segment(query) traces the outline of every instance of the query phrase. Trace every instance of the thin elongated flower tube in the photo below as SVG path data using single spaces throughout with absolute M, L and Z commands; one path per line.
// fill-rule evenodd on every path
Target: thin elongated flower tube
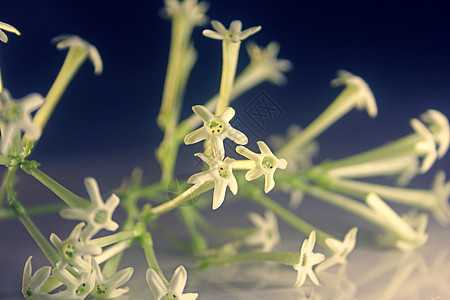
M 127 282 L 128 282 L 131 277 L 133 273 L 133 268 L 130 267 L 117 272 L 113 275 L 108 278 L 105 278 L 102 273 L 99 266 L 93 258 L 92 263 L 95 274 L 95 286 L 91 292 L 92 296 L 97 299 L 109 299 L 116 298 L 123 295 L 129 291 L 129 287 L 122 288 L 118 288 Z
M 301 149 L 316 138 L 320 134 L 353 108 L 356 108 L 360 110 L 365 109 L 370 117 L 375 117 L 377 114 L 377 107 L 373 93 L 366 82 L 361 77 L 354 75 L 349 72 L 341 70 L 342 71 L 338 71 L 338 77 L 331 82 L 333 86 L 345 85 L 346 87 L 332 103 L 309 125 L 294 138 L 285 144 L 282 148 L 277 151 L 278 155 L 287 157 L 299 149 Z
M 156 271 L 151 268 L 147 269 L 146 276 L 146 280 L 149 287 L 154 297 L 154 300 L 171 299 L 190 300 L 194 300 L 198 298 L 198 293 L 183 293 L 187 282 L 187 272 L 185 268 L 181 265 L 176 269 L 168 286 L 166 286 L 161 278 Z
M 295 284 L 295 288 L 301 287 L 305 282 L 307 275 L 315 285 L 319 285 L 319 282 L 313 270 L 313 266 L 321 262 L 325 259 L 324 255 L 320 253 L 314 253 L 313 250 L 315 243 L 316 238 L 315 235 L 315 231 L 312 231 L 307 239 L 305 239 L 302 245 L 299 258 L 298 263 L 293 266 L 294 269 L 297 270 L 297 278 Z
M 275 185 L 274 174 L 277 168 L 284 169 L 287 167 L 287 161 L 284 159 L 279 159 L 275 156 L 267 145 L 262 141 L 258 141 L 257 143 L 260 150 L 260 154 L 255 153 L 242 146 L 238 146 L 235 151 L 242 155 L 255 162 L 256 166 L 247 172 L 245 176 L 246 180 L 251 181 L 263 175 L 265 176 L 265 186 L 264 191 L 267 193 L 273 189 Z
M 35 93 L 29 95 L 19 100 L 13 100 L 10 94 L 7 90 L 3 90 L 0 95 L 0 120 L 3 126 L 2 127 L 1 152 L 4 156 L 8 154 L 15 138 L 21 130 L 33 140 L 38 140 L 41 135 L 41 129 L 33 123 L 31 113 L 43 105 L 44 101 L 43 97 L 39 94 Z M 21 149 L 17 149 L 16 150 L 21 151 Z
M 266 252 L 273 251 L 274 247 L 278 245 L 280 241 L 280 236 L 279 232 L 277 219 L 275 215 L 272 211 L 268 210 L 264 214 L 264 216 L 254 213 L 249 213 L 248 217 L 253 224 L 256 228 L 255 232 L 249 236 L 245 238 L 245 243 L 249 245 L 253 245 L 262 246 L 261 251 Z
M 236 194 L 238 190 L 238 185 L 235 177 L 232 172 L 233 164 L 234 160 L 227 157 L 223 161 L 203 154 L 204 153 L 196 153 L 195 156 L 197 156 L 209 165 L 210 169 L 193 175 L 188 179 L 187 183 L 191 184 L 200 185 L 206 182 L 210 181 L 214 182 L 214 186 L 213 199 L 212 209 L 215 210 L 221 206 L 225 198 L 225 194 L 227 186 L 228 186 L 233 194 Z
M 11 25 L 0 21 L 0 41 L 7 43 L 8 39 L 7 35 L 3 32 L 6 31 L 7 31 L 15 34 L 19 36 L 22 34 L 15 28 L 15 27 Z
M 346 234 L 343 241 L 341 241 L 331 238 L 326 238 L 325 242 L 330 250 L 333 252 L 331 257 L 327 259 L 317 266 L 315 270 L 318 272 L 322 271 L 334 265 L 339 264 L 347 264 L 347 257 L 353 250 L 355 246 L 356 242 L 356 237 L 358 229 L 354 227 Z
M 184 141 L 186 145 L 193 144 L 203 140 L 211 141 L 213 148 L 214 157 L 220 160 L 224 159 L 225 153 L 223 141 L 226 138 L 230 139 L 238 144 L 243 145 L 248 143 L 248 138 L 241 132 L 233 128 L 229 123 L 236 113 L 233 108 L 229 107 L 221 114 L 217 116 L 213 114 L 203 106 L 197 105 L 192 108 L 195 114 L 201 118 L 204 124 L 202 127 L 186 135 Z
M 101 253 L 102 249 L 98 246 L 91 243 L 85 243 L 80 240 L 82 228 L 84 227 L 85 223 L 82 222 L 75 226 L 68 238 L 63 241 L 55 234 L 53 232 L 50 237 L 50 240 L 57 249 L 62 259 L 57 263 L 57 267 L 62 269 L 69 264 L 74 266 L 78 269 L 83 272 L 88 272 L 91 268 L 91 264 L 82 258 L 83 256 L 90 255 L 97 255 Z
M 112 220 L 112 216 L 116 208 L 120 203 L 120 199 L 113 193 L 104 203 L 100 193 L 97 182 L 92 176 L 84 179 L 86 190 L 87 190 L 91 200 L 91 205 L 87 208 L 74 207 L 62 209 L 60 212 L 61 217 L 72 220 L 86 221 L 87 225 L 83 231 L 81 237 L 82 241 L 87 241 L 93 237 L 98 232 L 102 229 L 105 229 L 109 231 L 115 231 L 120 226 Z
M 24 268 L 22 286 L 22 293 L 26 300 L 39 299 L 50 299 L 50 296 L 45 293 L 41 292 L 41 287 L 43 286 L 50 276 L 51 272 L 51 267 L 49 266 L 43 267 L 39 269 L 32 276 L 32 263 L 31 265 L 32 255 L 27 260 Z

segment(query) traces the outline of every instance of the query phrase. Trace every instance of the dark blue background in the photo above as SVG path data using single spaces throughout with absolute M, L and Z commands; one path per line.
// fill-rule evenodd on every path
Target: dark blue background
M 349 148 L 355 152 L 411 132 L 407 121 L 429 108 L 439 109 L 448 115 L 450 111 L 450 42 L 448 12 L 443 1 L 432 1 L 428 3 L 369 1 L 245 1 L 210 1 L 209 16 L 228 25 L 234 19 L 242 19 L 244 28 L 262 24 L 263 30 L 251 38 L 263 46 L 274 39 L 281 44 L 280 57 L 291 59 L 295 69 L 288 74 L 289 83 L 281 89 L 267 83 L 244 95 L 234 105 L 238 111 L 263 89 L 284 110 L 283 121 L 275 122 L 262 134 L 281 133 L 286 125 L 295 122 L 305 127 L 340 91 L 329 87 L 329 82 L 341 68 L 362 76 L 372 88 L 378 103 L 380 113 L 377 119 L 371 120 L 363 113 L 353 113 L 324 135 L 322 148 L 325 153 L 331 148 L 336 156 L 347 154 Z M 78 34 L 98 47 L 104 62 L 104 74 L 99 77 L 94 76 L 92 65 L 86 63 L 68 89 L 46 129 L 34 158 L 50 155 L 89 153 L 110 153 L 128 151 L 147 153 L 150 160 L 162 136 L 155 123 L 161 97 L 169 44 L 170 23 L 157 15 L 163 1 L 3 1 L 0 19 L 17 27 L 22 33 L 22 37 L 10 36 L 9 44 L 0 46 L 0 60 L 4 84 L 17 99 L 34 91 L 46 94 L 54 79 L 65 56 L 50 43 L 50 39 L 59 34 Z M 191 105 L 201 103 L 218 91 L 221 68 L 221 54 L 220 43 L 203 37 L 199 28 L 194 33 L 195 44 L 199 52 L 199 60 L 189 82 L 183 116 L 189 115 Z M 244 67 L 248 59 L 243 46 L 239 70 Z

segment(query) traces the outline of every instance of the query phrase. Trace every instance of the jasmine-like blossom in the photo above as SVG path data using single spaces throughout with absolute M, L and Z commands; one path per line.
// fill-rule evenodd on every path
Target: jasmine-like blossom
M 7 43 L 8 39 L 7 35 L 3 32 L 3 30 L 14 33 L 19 36 L 22 34 L 16 29 L 16 28 L 11 25 L 0 21 L 0 41 Z
M 438 158 L 442 158 L 448 150 L 450 142 L 450 129 L 449 122 L 446 116 L 438 111 L 433 109 L 429 109 L 419 117 L 429 126 L 429 129 L 432 133 L 437 146 L 438 146 L 437 152 Z
M 87 243 L 80 240 L 82 228 L 84 227 L 85 223 L 82 222 L 75 226 L 75 227 L 67 239 L 63 241 L 55 234 L 53 232 L 50 237 L 50 240 L 57 249 L 61 257 L 61 261 L 57 262 L 57 267 L 64 269 L 67 264 L 70 264 L 74 266 L 82 272 L 88 272 L 91 268 L 91 263 L 86 261 L 82 256 L 93 255 L 97 255 L 101 253 L 102 249 L 98 246 L 91 243 Z
M 203 140 L 207 140 L 211 142 L 213 149 L 214 157 L 221 160 L 224 158 L 225 153 L 223 141 L 226 137 L 238 144 L 243 145 L 248 143 L 247 137 L 241 132 L 233 128 L 229 123 L 235 114 L 235 110 L 229 106 L 222 114 L 218 116 L 214 115 L 203 106 L 197 105 L 192 107 L 194 113 L 200 117 L 204 124 L 202 127 L 188 134 L 184 139 L 185 145 L 193 144 Z
M 354 88 L 356 94 L 354 95 L 355 103 L 357 109 L 361 110 L 365 109 L 370 117 L 374 117 L 378 114 L 377 105 L 374 96 L 366 82 L 360 77 L 356 76 L 349 72 L 344 70 L 339 70 L 337 73 L 339 76 L 330 82 L 334 86 L 346 85 L 347 87 Z
M 279 244 L 280 240 L 280 236 L 278 228 L 278 224 L 277 219 L 273 211 L 267 210 L 264 215 L 264 217 L 258 214 L 254 213 L 249 213 L 248 217 L 253 224 L 256 228 L 256 231 L 245 239 L 246 244 L 251 245 L 262 245 L 262 252 L 268 252 L 274 249 L 275 246 Z
M 93 237 L 98 232 L 102 229 L 113 231 L 117 230 L 119 225 L 111 219 L 116 208 L 120 202 L 120 199 L 113 193 L 104 203 L 101 196 L 97 182 L 94 178 L 88 177 L 83 180 L 91 200 L 91 204 L 87 209 L 77 207 L 61 209 L 60 216 L 67 219 L 85 221 L 87 225 L 83 231 L 81 237 L 82 241 L 87 241 Z
M 421 122 L 417 119 L 412 118 L 410 123 L 417 135 L 420 139 L 415 145 L 415 150 L 418 155 L 423 157 L 422 166 L 421 164 L 420 171 L 424 173 L 429 170 L 434 163 L 437 157 L 436 144 L 433 135 L 427 127 Z
M 313 250 L 315 244 L 316 238 L 315 231 L 312 231 L 309 236 L 309 238 L 304 240 L 301 248 L 299 260 L 297 264 L 292 267 L 297 271 L 297 277 L 295 287 L 301 287 L 305 281 L 308 275 L 315 285 L 319 285 L 319 282 L 313 270 L 313 266 L 321 262 L 325 259 L 324 255 L 320 253 L 314 253 Z
M 167 17 L 172 17 L 180 15 L 184 16 L 193 24 L 199 26 L 205 24 L 208 18 L 205 14 L 209 6 L 207 2 L 200 2 L 200 3 L 196 0 L 181 0 L 183 1 L 175 0 L 165 0 L 165 6 L 163 10 L 164 15 L 169 16 Z
M 224 25 L 220 22 L 216 20 L 212 20 L 211 24 L 215 30 L 215 31 L 207 29 L 203 31 L 203 35 L 210 38 L 218 40 L 224 40 L 229 41 L 234 43 L 238 43 L 261 30 L 261 26 L 257 26 L 249 28 L 243 31 L 242 30 L 242 22 L 238 20 L 235 20 L 231 22 L 229 29 L 226 29 Z
M 265 48 L 261 48 L 255 43 L 250 41 L 246 44 L 246 48 L 250 59 L 250 66 L 260 66 L 260 72 L 266 73 L 269 81 L 277 85 L 280 85 L 286 82 L 286 78 L 284 73 L 292 69 L 292 64 L 289 60 L 277 58 L 280 50 L 279 44 L 275 42 L 270 42 Z
M 194 155 L 200 157 L 203 161 L 209 165 L 210 169 L 193 175 L 188 179 L 187 183 L 192 184 L 201 184 L 210 181 L 214 181 L 214 188 L 212 209 L 215 210 L 221 206 L 225 198 L 225 194 L 227 186 L 228 186 L 233 194 L 236 194 L 238 190 L 238 187 L 236 179 L 232 172 L 232 167 L 234 160 L 227 157 L 223 161 L 203 154 L 204 153 L 197 153 Z
M 109 278 L 104 278 L 99 266 L 93 258 L 92 263 L 95 274 L 95 286 L 91 292 L 92 296 L 97 299 L 110 299 L 118 297 L 125 294 L 129 291 L 129 287 L 121 288 L 117 288 L 129 281 L 133 273 L 133 268 L 130 267 L 117 272 Z
M 242 146 L 238 146 L 235 151 L 242 155 L 255 162 L 256 166 L 252 169 L 247 172 L 245 176 L 246 180 L 251 181 L 263 175 L 265 176 L 265 193 L 267 193 L 273 189 L 275 185 L 274 174 L 277 168 L 284 169 L 287 167 L 287 161 L 284 159 L 278 159 L 272 152 L 266 144 L 262 141 L 257 142 L 260 152 L 260 154 L 255 153 Z
M 148 269 L 146 273 L 146 280 L 149 287 L 154 297 L 154 300 L 170 299 L 189 300 L 194 300 L 198 298 L 198 293 L 183 293 L 187 282 L 187 273 L 185 268 L 181 264 L 175 271 L 170 281 L 169 286 L 166 286 L 161 278 L 156 271 L 151 268 Z
M 31 261 L 33 256 L 30 256 L 27 260 L 24 268 L 22 286 L 22 293 L 27 300 L 38 299 L 50 299 L 50 296 L 48 294 L 41 292 L 41 288 L 50 276 L 51 271 L 51 267 L 47 266 L 43 267 L 36 271 L 34 275 L 32 275 L 32 265 Z
M 343 264 L 343 265 L 347 263 L 347 257 L 349 253 L 353 251 L 356 243 L 356 237 L 358 229 L 355 227 L 348 231 L 344 238 L 342 242 L 333 238 L 329 238 L 325 239 L 325 243 L 333 253 L 333 255 L 317 266 L 316 271 L 319 272 L 324 270 L 336 264 Z
M 81 299 L 85 299 L 91 292 L 95 287 L 95 280 L 94 271 L 91 269 L 81 273 L 79 278 L 74 277 L 70 272 L 63 268 L 53 268 L 53 276 L 65 285 L 66 289 L 55 294 L 54 293 L 55 299 L 64 299 L 70 300 L 74 299 L 78 300 Z
M 35 93 L 27 95 L 23 98 L 16 101 L 12 99 L 10 94 L 5 88 L 0 95 L 0 121 L 4 124 L 2 132 L 1 149 L 2 156 L 8 154 L 14 139 L 19 131 L 23 131 L 27 135 L 33 140 L 38 140 L 41 135 L 41 129 L 33 123 L 31 113 L 44 104 L 44 98 L 39 94 Z
M 52 39 L 52 42 L 56 43 L 57 49 L 61 50 L 69 48 L 77 48 L 87 52 L 88 57 L 94 66 L 94 71 L 96 75 L 102 74 L 103 69 L 103 64 L 102 59 L 96 47 L 91 44 L 78 36 L 74 35 L 60 35 Z
M 366 199 L 366 203 L 374 213 L 377 221 L 381 227 L 385 229 L 388 235 L 385 240 L 400 250 L 407 252 L 411 251 L 416 248 L 419 247 L 425 243 L 428 237 L 425 231 L 428 221 L 426 214 L 422 214 L 420 221 L 416 225 L 407 223 L 404 218 L 402 218 L 375 193 L 369 193 Z

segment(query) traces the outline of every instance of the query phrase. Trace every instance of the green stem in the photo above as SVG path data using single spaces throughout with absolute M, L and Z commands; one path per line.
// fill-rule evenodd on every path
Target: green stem
M 168 281 L 165 277 L 157 261 L 153 246 L 153 241 L 151 236 L 149 232 L 145 232 L 141 237 L 140 242 L 141 242 L 141 246 L 144 251 L 147 262 L 150 268 L 151 268 L 157 272 L 157 273 L 163 281 L 166 286 L 170 286 Z
M 221 80 L 219 96 L 219 99 L 216 107 L 215 114 L 218 115 L 222 114 L 229 105 L 230 101 L 230 97 L 233 89 L 239 53 L 240 46 L 241 42 L 232 42 L 228 40 L 223 40 L 222 44 L 223 54 L 223 64 Z
M 62 203 L 55 203 L 57 204 L 41 205 L 27 208 L 27 213 L 29 216 L 38 215 L 43 215 L 50 214 L 54 213 L 67 206 L 66 204 Z M 10 210 L 4 211 L 0 210 L 0 220 L 4 220 L 9 219 L 15 217 L 14 211 Z
M 182 219 L 185 224 L 191 238 L 191 245 L 190 250 L 195 254 L 200 254 L 204 252 L 208 247 L 207 241 L 197 229 L 197 219 L 198 215 L 200 215 L 196 208 L 191 206 L 192 207 L 183 207 L 179 209 L 180 215 Z
M 249 184 L 247 184 L 245 191 L 246 195 L 253 201 L 271 210 L 277 214 L 281 218 L 286 222 L 295 228 L 299 230 L 308 236 L 313 230 L 316 231 L 317 242 L 324 248 L 331 252 L 332 252 L 330 248 L 326 245 L 325 240 L 329 238 L 338 240 L 338 239 L 327 233 L 315 227 L 294 214 L 265 195 L 261 190 Z
M 299 253 L 285 252 L 253 252 L 251 253 L 245 253 L 234 255 L 217 257 L 213 258 L 207 258 L 201 261 L 200 267 L 204 268 L 213 265 L 220 265 L 225 264 L 242 261 L 269 261 L 279 263 L 284 265 L 293 266 L 298 263 L 300 254 Z
M 78 196 L 64 187 L 60 184 L 38 169 L 36 168 L 31 168 L 26 171 L 43 184 L 59 197 L 62 200 L 71 207 L 75 207 L 86 208 L 90 206 L 90 202 Z

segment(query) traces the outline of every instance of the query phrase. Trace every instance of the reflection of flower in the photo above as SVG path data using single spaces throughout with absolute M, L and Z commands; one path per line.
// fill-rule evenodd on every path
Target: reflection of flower
M 194 155 L 199 157 L 210 166 L 210 170 L 201 172 L 193 175 L 186 181 L 190 184 L 201 184 L 210 181 L 214 181 L 214 187 L 213 202 L 212 209 L 214 210 L 220 207 L 223 202 L 225 197 L 226 187 L 228 186 L 233 194 L 237 194 L 238 187 L 236 179 L 232 172 L 232 167 L 234 160 L 230 158 L 226 158 L 222 161 L 212 157 L 205 155 L 202 153 L 197 153 Z
M 5 126 L 2 131 L 1 152 L 3 155 L 7 155 L 10 149 L 13 140 L 18 132 L 21 130 L 33 140 L 37 140 L 41 135 L 41 129 L 32 122 L 31 113 L 38 108 L 44 103 L 44 99 L 40 94 L 34 93 L 27 96 L 17 101 L 12 100 L 10 93 L 6 90 L 3 90 L 0 95 L 0 120 Z
M 117 272 L 109 278 L 104 278 L 99 266 L 94 259 L 92 262 L 95 273 L 96 279 L 96 283 L 94 288 L 91 293 L 95 298 L 100 299 L 109 299 L 118 297 L 128 292 L 129 288 L 117 288 L 119 287 L 127 282 L 131 277 L 133 273 L 133 268 L 130 267 Z
M 94 66 L 94 72 L 98 75 L 102 73 L 103 69 L 103 63 L 100 55 L 96 47 L 91 44 L 78 36 L 74 35 L 59 35 L 51 40 L 56 43 L 56 47 L 60 50 L 73 47 L 82 50 L 86 52 L 89 58 Z
M 61 261 L 57 265 L 58 267 L 63 268 L 68 264 L 71 264 L 81 271 L 84 272 L 91 270 L 91 264 L 84 260 L 82 256 L 89 255 L 98 255 L 102 251 L 100 247 L 91 243 L 85 243 L 80 240 L 81 231 L 85 224 L 82 222 L 75 226 L 75 227 L 67 239 L 63 241 L 54 233 L 51 234 L 50 239 L 51 241 L 57 249 L 61 257 Z
M 231 22 L 229 29 L 226 29 L 224 25 L 220 21 L 212 20 L 211 24 L 215 30 L 215 31 L 207 29 L 203 31 L 203 35 L 213 39 L 229 41 L 234 43 L 238 43 L 243 40 L 261 30 L 261 26 L 252 27 L 242 31 L 242 22 L 238 20 L 235 20 Z
M 333 253 L 333 255 L 318 266 L 317 265 L 316 271 L 319 272 L 324 270 L 336 264 L 346 264 L 347 260 L 346 258 L 350 252 L 354 249 L 356 242 L 356 235 L 358 230 L 355 226 L 346 234 L 342 242 L 333 238 L 329 238 L 325 239 L 325 243 L 330 249 Z
M 319 285 L 319 282 L 312 268 L 315 265 L 321 262 L 325 259 L 324 255 L 320 253 L 316 253 L 312 252 L 315 244 L 316 238 L 315 231 L 312 231 L 310 234 L 308 239 L 305 239 L 302 245 L 300 253 L 299 262 L 292 267 L 298 272 L 296 282 L 294 287 L 301 287 L 304 283 L 308 275 L 315 285 Z
M 24 269 L 22 287 L 22 292 L 24 296 L 27 300 L 36 299 L 46 299 L 50 297 L 48 294 L 42 293 L 40 289 L 50 276 L 51 270 L 50 266 L 43 267 L 36 271 L 34 275 L 32 275 L 32 266 L 31 261 L 32 257 L 30 256 L 26 262 Z
M 109 197 L 105 204 L 103 202 L 97 182 L 93 177 L 89 177 L 84 180 L 85 185 L 91 200 L 91 205 L 87 209 L 75 207 L 73 208 L 65 208 L 60 211 L 60 215 L 64 218 L 74 220 L 87 221 L 87 226 L 83 231 L 81 236 L 83 241 L 87 241 L 99 231 L 103 229 L 114 231 L 118 228 L 118 224 L 112 220 L 112 216 L 120 201 L 118 197 L 114 194 Z
M 184 139 L 185 144 L 187 145 L 196 143 L 202 140 L 207 140 L 211 141 L 215 158 L 220 159 L 224 158 L 225 153 L 223 141 L 226 137 L 241 145 L 247 144 L 248 140 L 245 134 L 233 128 L 229 123 L 235 114 L 235 110 L 230 107 L 226 108 L 224 112 L 220 116 L 216 116 L 210 112 L 203 106 L 197 105 L 192 107 L 194 113 L 200 117 L 204 124 L 202 127 L 188 134 Z
M 280 237 L 278 227 L 278 223 L 275 214 L 271 211 L 267 210 L 263 217 L 255 213 L 249 213 L 248 217 L 255 226 L 256 228 L 256 232 L 246 238 L 245 241 L 248 245 L 262 245 L 262 251 L 265 252 L 271 251 L 280 241 Z
M 247 172 L 245 176 L 246 180 L 251 181 L 263 175 L 265 176 L 265 193 L 267 193 L 273 189 L 275 185 L 274 174 L 277 168 L 284 169 L 287 167 L 287 161 L 284 159 L 278 159 L 272 152 L 266 144 L 262 141 L 258 141 L 257 143 L 260 150 L 260 154 L 255 153 L 242 146 L 238 146 L 235 151 L 242 155 L 255 162 L 256 166 L 252 169 Z
M 13 26 L 6 23 L 0 21 L 0 41 L 4 42 L 5 44 L 8 40 L 8 39 L 7 35 L 3 32 L 3 30 L 14 33 L 17 35 L 20 35 L 20 32 L 14 27 Z
M 362 78 L 344 70 L 338 70 L 338 77 L 331 81 L 331 84 L 334 86 L 346 85 L 348 87 L 352 87 L 356 88 L 356 93 L 354 97 L 355 103 L 357 109 L 361 110 L 365 109 L 371 118 L 377 116 L 377 107 L 376 102 L 374 96 L 366 82 Z
M 450 187 L 450 181 L 446 182 L 445 181 L 446 174 L 443 170 L 439 170 L 436 175 L 433 184 L 433 188 L 432 195 L 430 198 L 434 205 L 431 211 L 434 217 L 441 225 L 445 225 L 450 223 L 450 207 L 449 203 Z
M 148 269 L 146 273 L 146 280 L 148 285 L 154 296 L 155 300 L 159 300 L 164 299 L 167 295 L 170 299 L 189 300 L 194 300 L 198 298 L 198 293 L 187 293 L 183 294 L 184 289 L 187 281 L 187 274 L 186 270 L 183 266 L 179 266 L 175 271 L 171 280 L 167 288 L 163 281 L 156 271 L 151 268 Z

